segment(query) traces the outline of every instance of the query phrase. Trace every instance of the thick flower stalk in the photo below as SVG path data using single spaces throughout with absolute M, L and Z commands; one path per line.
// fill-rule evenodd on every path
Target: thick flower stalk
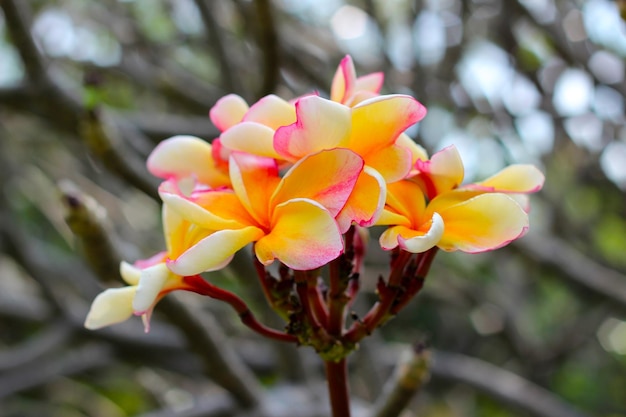
M 252 330 L 270 338 L 312 346 L 326 363 L 333 416 L 349 417 L 349 408 L 345 357 L 368 335 L 399 312 L 421 290 L 437 250 L 475 253 L 497 249 L 524 235 L 528 229 L 528 194 L 540 190 L 545 177 L 531 165 L 512 165 L 480 183 L 464 184 L 464 167 L 456 147 L 447 147 L 431 156 L 404 132 L 427 115 L 425 107 L 409 95 L 380 95 L 384 75 L 377 73 L 357 77 L 351 57 L 343 58 L 332 80 L 329 100 L 313 93 L 288 101 L 271 94 L 251 105 L 237 95 L 224 96 L 208 113 L 221 134 L 210 143 L 191 136 L 175 136 L 158 145 L 147 160 L 150 172 L 163 180 L 158 192 L 163 202 L 163 226 L 167 250 L 145 261 L 121 265 L 121 274 L 128 287 L 107 290 L 95 299 L 84 325 L 93 329 L 124 321 L 134 314 L 142 316 L 147 329 L 151 312 L 162 297 L 174 290 L 190 291 L 229 303 Z M 257 278 L 271 307 L 286 321 L 284 330 L 269 329 L 257 321 L 242 298 L 202 278 L 201 273 L 225 268 L 238 250 L 251 245 Z M 390 273 L 377 284 L 378 302 L 361 318 L 347 312 L 358 293 L 369 227 L 386 226 L 379 240 L 382 249 L 390 252 Z M 327 279 L 319 271 L 326 266 Z M 278 268 L 266 268 L 277 262 Z

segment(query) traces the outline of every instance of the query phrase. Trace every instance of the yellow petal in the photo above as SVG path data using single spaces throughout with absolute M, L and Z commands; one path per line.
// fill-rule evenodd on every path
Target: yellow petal
M 210 144 L 196 137 L 180 135 L 170 138 L 161 142 L 150 155 L 147 161 L 148 170 L 154 175 L 164 179 L 173 178 L 180 179 L 186 177 L 192 177 L 203 183 L 212 187 L 219 187 L 229 185 L 230 181 L 226 172 L 219 170 L 213 161 L 212 148 Z
M 396 145 L 403 147 L 409 150 L 411 154 L 411 164 L 412 170 L 408 176 L 415 176 L 418 172 L 414 168 L 418 160 L 428 160 L 428 155 L 425 149 L 408 136 L 407 134 L 403 133 L 398 138 L 396 141 Z
M 384 207 L 386 198 L 386 184 L 384 179 L 377 171 L 370 167 L 365 166 L 359 177 L 349 198 L 344 207 L 336 218 L 342 232 L 345 232 L 353 222 L 362 227 L 368 227 L 374 224 L 380 216 Z
M 387 147 L 378 150 L 370 154 L 364 155 L 365 163 L 380 173 L 384 178 L 387 183 L 395 182 L 407 177 L 411 169 L 411 154 L 407 148 L 393 144 Z
M 225 147 L 232 150 L 244 152 L 259 156 L 280 159 L 280 155 L 275 151 L 273 146 L 274 130 L 271 128 L 262 124 L 254 122 L 242 122 L 233 126 L 221 134 L 220 139 L 221 144 Z
M 87 329 L 93 330 L 125 321 L 133 315 L 132 301 L 135 295 L 137 288 L 134 286 L 127 287 L 108 289 L 98 295 L 94 300 L 87 315 L 84 325 Z
M 350 130 L 351 117 L 349 108 L 341 104 L 312 95 L 301 98 L 296 103 L 297 122 L 290 125 L 279 128 L 276 132 L 273 145 L 276 150 L 285 160 L 296 160 L 308 154 L 322 150 L 336 148 L 347 136 Z
M 280 178 L 278 174 L 278 168 L 275 160 L 267 158 L 256 157 L 252 155 L 240 154 L 235 153 L 231 155 L 229 164 L 230 176 L 233 188 L 240 201 L 248 212 L 260 225 L 268 225 L 270 220 L 269 205 L 270 198 L 280 182 Z
M 432 200 L 427 209 L 439 213 L 443 219 L 446 229 L 438 246 L 447 251 L 459 250 L 472 253 L 497 249 L 522 236 L 528 230 L 528 216 L 515 200 L 504 194 L 495 193 L 491 194 L 482 194 L 459 203 L 449 205 L 450 200 L 444 198 Z
M 530 193 L 538 191 L 542 188 L 545 178 L 543 174 L 533 165 L 517 164 L 509 166 L 487 179 L 476 184 L 469 185 L 468 188 L 473 189 L 484 189 L 495 192 L 514 193 Z
M 159 189 L 160 196 L 165 205 L 176 212 L 181 217 L 201 227 L 212 230 L 219 230 L 229 228 L 238 228 L 249 225 L 250 221 L 250 217 L 235 194 L 231 191 L 217 191 L 211 190 L 193 195 L 190 197 L 181 196 L 170 184 L 163 183 Z M 168 229 L 172 227 L 168 222 Z
M 275 95 L 268 95 L 259 100 L 258 102 L 252 105 L 244 117 L 242 121 L 256 122 L 275 130 L 282 126 L 290 125 L 296 121 L 296 111 L 294 105 Z
M 168 261 L 167 266 L 174 273 L 181 276 L 195 275 L 205 271 L 209 271 L 221 269 L 228 264 L 236 252 L 248 244 L 261 238 L 264 234 L 262 230 L 256 227 L 250 226 L 242 229 L 217 231 L 201 240 L 184 252 L 178 258 Z
M 375 225 L 382 226 L 388 226 L 399 225 L 409 227 L 413 224 L 410 219 L 403 215 L 398 213 L 386 206 L 383 210 L 381 214 L 375 223 Z
M 426 202 L 422 189 L 415 183 L 408 180 L 404 180 L 387 185 L 387 195 L 386 204 L 392 211 L 406 217 L 416 227 L 423 222 L 423 217 L 425 214 Z
M 423 118 L 426 113 L 425 107 L 412 97 L 404 95 L 385 95 L 366 100 L 352 108 L 352 129 L 349 141 L 347 146 L 363 156 L 393 144 L 400 134 Z
M 345 149 L 331 149 L 333 150 L 322 151 L 308 156 L 298 161 L 284 176 L 271 200 L 270 206 L 274 206 L 294 198 L 307 198 L 318 202 L 328 209 L 332 216 L 336 216 L 346 203 L 363 168 L 363 159 L 352 151 Z
M 326 209 L 315 201 L 306 199 L 294 199 L 278 205 L 274 211 L 271 232 L 255 244 L 255 253 L 260 262 L 266 265 L 277 259 L 291 268 L 299 270 L 310 270 L 323 266 L 341 254 L 343 250 L 343 243 L 340 231 L 334 219 Z
M 248 110 L 248 106 L 244 99 L 239 96 L 234 94 L 230 94 L 219 99 L 215 105 L 210 111 L 209 115 L 211 120 L 218 129 L 223 132 L 241 121 L 245 114 Z

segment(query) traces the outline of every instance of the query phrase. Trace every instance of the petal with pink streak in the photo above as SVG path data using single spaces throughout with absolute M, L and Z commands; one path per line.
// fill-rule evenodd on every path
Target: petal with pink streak
M 417 160 L 415 167 L 419 173 L 415 180 L 421 184 L 430 199 L 440 194 L 458 187 L 464 179 L 464 167 L 459 153 L 455 146 L 451 145 L 434 154 L 430 160 Z
M 269 234 L 259 240 L 255 245 L 255 253 L 260 262 L 268 266 L 275 258 L 292 269 L 303 270 L 309 270 L 321 267 L 340 255 L 343 250 L 343 242 L 341 234 L 333 216 L 321 205 L 315 201 L 307 199 L 293 199 L 277 206 L 274 211 L 272 221 L 272 229 Z
M 289 160 L 296 160 L 306 155 L 320 150 L 336 148 L 348 136 L 350 129 L 350 109 L 344 105 L 316 96 L 306 96 L 296 102 L 297 121 L 289 126 L 283 126 L 276 131 L 273 144 L 275 150 L 283 158 Z
M 230 94 L 219 99 L 211 109 L 209 113 L 210 118 L 214 125 L 222 132 L 242 121 L 245 114 L 248 110 L 248 105 L 244 99 L 237 95 L 233 94 Z
M 231 150 L 249 153 L 258 156 L 281 159 L 280 155 L 273 148 L 274 132 L 272 128 L 256 122 L 242 122 L 230 128 L 221 134 L 220 139 L 222 146 Z
M 383 95 L 364 101 L 352 108 L 352 128 L 348 147 L 363 155 L 373 152 L 393 144 L 396 140 L 407 128 L 421 120 L 426 114 L 426 108 L 412 97 L 405 95 Z
M 261 238 L 264 234 L 262 230 L 256 227 L 251 226 L 245 228 L 234 230 L 224 230 L 218 231 L 204 238 L 188 249 L 177 258 L 168 261 L 167 266 L 172 273 L 183 276 L 195 275 L 205 271 L 219 270 L 228 264 L 236 252 L 248 244 Z
M 518 164 L 509 166 L 487 179 L 476 184 L 471 184 L 464 188 L 507 193 L 531 193 L 539 191 L 543 186 L 545 179 L 544 175 L 534 165 Z
M 322 151 L 308 156 L 298 161 L 284 176 L 271 199 L 270 205 L 274 206 L 294 198 L 307 198 L 318 202 L 328 209 L 333 217 L 337 215 L 346 203 L 363 168 L 363 159 L 355 153 L 347 149 L 331 149 L 333 150 Z
M 165 179 L 173 178 L 194 177 L 199 181 L 212 187 L 228 186 L 230 182 L 227 173 L 218 169 L 213 160 L 212 148 L 210 144 L 196 137 L 180 135 L 170 138 L 161 142 L 152 152 L 147 161 L 148 170 L 155 176 Z
M 450 201 L 445 198 L 432 200 L 429 206 L 429 211 L 439 213 L 443 219 L 445 226 L 445 231 L 438 246 L 447 251 L 459 250 L 471 253 L 493 250 L 503 246 L 525 234 L 528 228 L 528 216 L 518 203 L 506 194 L 494 193 L 490 194 L 482 194 L 457 204 L 447 205 Z
M 366 155 L 364 155 L 365 163 L 380 173 L 387 183 L 392 183 L 403 179 L 407 177 L 411 169 L 411 153 L 407 148 L 394 144 Z
M 274 192 L 280 181 L 277 164 L 275 160 L 268 158 L 257 157 L 252 155 L 237 153 L 233 153 L 230 158 L 230 175 L 233 188 L 240 201 L 253 218 L 262 225 L 268 225 L 270 220 L 269 205 L 270 198 Z
M 353 222 L 362 227 L 368 227 L 374 224 L 380 216 L 384 208 L 386 197 L 386 184 L 384 178 L 375 170 L 370 167 L 365 166 L 359 177 L 349 198 L 344 207 L 336 218 L 342 233 L 345 233 Z
M 252 105 L 244 117 L 242 121 L 256 122 L 275 130 L 282 126 L 290 125 L 296 121 L 296 111 L 294 105 L 273 94 L 264 97 L 256 103 Z
M 352 92 L 356 78 L 356 73 L 353 61 L 350 55 L 346 55 L 341 61 L 335 73 L 331 86 L 330 99 L 336 102 L 343 103 L 348 96 Z

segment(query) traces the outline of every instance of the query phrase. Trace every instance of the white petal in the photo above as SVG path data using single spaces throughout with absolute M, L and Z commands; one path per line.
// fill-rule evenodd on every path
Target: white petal
M 125 321 L 133 315 L 132 301 L 136 293 L 137 287 L 133 286 L 109 289 L 103 292 L 96 297 L 93 302 L 86 318 L 84 325 L 87 329 L 93 330 Z
M 241 121 L 248 109 L 248 105 L 244 99 L 237 95 L 233 94 L 230 94 L 219 99 L 215 105 L 210 111 L 209 115 L 211 120 L 220 131 L 224 131 Z
M 152 307 L 161 291 L 164 287 L 170 274 L 165 263 L 160 263 L 141 271 L 141 275 L 136 294 L 132 303 L 132 307 L 136 314 L 143 314 Z
M 402 238 L 402 236 L 398 236 L 398 242 L 400 247 L 408 252 L 417 253 L 425 252 L 427 250 L 437 245 L 443 236 L 444 228 L 444 223 L 442 218 L 439 214 L 435 212 L 432 217 L 432 223 L 428 232 L 424 235 L 406 239 Z

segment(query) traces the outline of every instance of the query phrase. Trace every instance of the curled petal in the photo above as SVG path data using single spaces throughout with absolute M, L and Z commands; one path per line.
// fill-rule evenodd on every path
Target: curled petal
M 174 273 L 181 276 L 186 276 L 198 274 L 205 271 L 209 271 L 221 269 L 228 264 L 236 252 L 248 244 L 261 238 L 264 234 L 262 230 L 256 227 L 251 226 L 235 230 L 223 230 L 215 232 L 201 240 L 183 253 L 178 258 L 167 261 L 168 268 Z
M 309 270 L 321 267 L 340 255 L 343 250 L 343 243 L 340 231 L 333 217 L 323 206 L 313 200 L 303 199 L 294 199 L 279 205 L 275 208 L 271 232 L 255 244 L 255 253 L 260 262 L 268 266 L 275 258 L 291 268 L 299 270 Z
M 534 165 L 516 164 L 507 167 L 489 178 L 476 184 L 471 184 L 466 187 L 470 189 L 507 193 L 530 193 L 539 191 L 542 187 L 545 180 L 544 175 Z
M 482 194 L 465 201 L 449 204 L 445 194 L 429 203 L 429 209 L 437 212 L 442 216 L 445 226 L 445 231 L 438 246 L 447 251 L 459 250 L 471 253 L 493 250 L 503 246 L 525 234 L 528 228 L 528 215 L 517 202 L 505 194 L 494 193 L 490 194 Z
M 156 302 L 159 295 L 165 288 L 167 282 L 171 275 L 170 271 L 167 268 L 165 263 L 161 263 L 140 271 L 142 272 L 135 296 L 132 303 L 133 311 L 138 315 L 145 314 Z
M 346 203 L 363 169 L 363 159 L 355 153 L 346 149 L 331 149 L 333 150 L 322 151 L 308 156 L 298 161 L 284 176 L 271 200 L 271 206 L 275 206 L 283 202 L 296 198 L 305 198 L 317 201 L 325 207 L 334 218 Z
M 368 227 L 374 224 L 380 216 L 384 208 L 386 197 L 386 184 L 384 179 L 377 171 L 370 167 L 365 166 L 359 177 L 349 198 L 344 207 L 336 218 L 342 233 L 346 231 L 353 222 L 362 227 Z
M 451 145 L 434 154 L 430 160 L 418 160 L 415 166 L 419 173 L 415 180 L 421 184 L 430 199 L 440 194 L 458 187 L 464 179 L 464 167 L 460 156 L 455 146 Z
M 199 181 L 212 187 L 219 187 L 229 185 L 230 183 L 227 173 L 218 169 L 213 160 L 212 148 L 210 144 L 196 137 L 180 135 L 170 138 L 161 142 L 150 155 L 147 161 L 148 170 L 154 175 L 164 179 L 174 178 L 179 179 L 186 177 L 194 177 Z
M 273 143 L 274 133 L 274 129 L 256 122 L 242 122 L 233 126 L 221 134 L 220 139 L 221 145 L 231 150 L 243 152 L 259 156 L 280 159 L 281 157 L 274 149 Z
M 411 153 L 407 148 L 400 146 L 394 144 L 365 156 L 366 164 L 380 173 L 384 178 L 386 182 L 390 183 L 398 181 L 406 177 L 409 173 L 411 169 Z
M 296 121 L 296 113 L 294 105 L 273 94 L 264 97 L 256 103 L 252 105 L 244 117 L 242 121 L 256 122 L 275 130 L 282 126 L 290 125 Z
M 444 232 L 444 223 L 442 218 L 439 214 L 434 212 L 431 220 L 425 224 L 420 226 L 420 230 L 405 234 L 401 232 L 398 236 L 398 244 L 403 250 L 414 253 L 421 253 L 437 245 L 440 241 Z M 422 230 L 427 227 L 429 228 L 424 233 Z
M 127 284 L 132 285 L 137 285 L 139 282 L 141 271 L 141 269 L 130 264 L 124 261 L 120 262 L 120 274 L 123 279 Z
M 298 159 L 306 155 L 320 150 L 335 148 L 346 138 L 350 130 L 350 109 L 338 103 L 315 96 L 305 96 L 296 102 L 297 121 L 289 126 L 284 126 L 278 129 L 274 137 L 274 148 L 284 159 L 291 160 Z
M 244 99 L 239 96 L 234 94 L 231 94 L 220 98 L 210 111 L 209 115 L 211 120 L 218 129 L 223 132 L 238 123 L 241 122 L 245 114 L 248 110 L 248 105 Z
M 412 97 L 404 95 L 385 95 L 366 100 L 352 108 L 352 129 L 349 141 L 349 148 L 364 156 L 393 144 L 396 140 L 407 128 L 421 120 L 426 114 L 426 108 Z
M 101 293 L 95 298 L 87 315 L 84 325 L 87 329 L 93 330 L 125 321 L 133 315 L 132 302 L 137 289 L 135 286 L 130 286 L 126 287 L 108 289 Z
M 442 217 L 437 213 L 433 213 L 432 218 L 428 221 L 416 228 L 415 227 L 399 225 L 391 227 L 384 232 L 379 239 L 379 243 L 383 249 L 388 250 L 399 247 L 406 251 L 414 253 L 421 253 L 437 245 L 442 237 L 444 232 L 444 223 Z

